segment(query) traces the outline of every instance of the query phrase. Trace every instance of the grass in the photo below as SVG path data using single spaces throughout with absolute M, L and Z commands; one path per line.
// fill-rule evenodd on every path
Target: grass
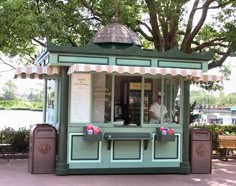
M 23 110 L 42 110 L 43 106 L 43 103 L 42 102 L 34 101 L 30 101 L 14 100 L 0 100 L 0 109 L 6 109 Z

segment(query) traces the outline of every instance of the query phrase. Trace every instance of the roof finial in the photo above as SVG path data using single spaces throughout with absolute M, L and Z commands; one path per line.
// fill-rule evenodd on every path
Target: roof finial
M 113 22 L 118 22 L 119 18 L 119 0 L 117 0 L 115 1 L 115 5 L 114 14 L 115 14 L 113 18 Z

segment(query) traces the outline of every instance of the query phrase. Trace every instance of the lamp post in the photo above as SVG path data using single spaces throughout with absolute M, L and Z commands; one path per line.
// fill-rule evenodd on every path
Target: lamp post
M 30 91 L 31 91 L 30 94 L 30 99 L 32 103 L 33 93 L 33 88 L 31 88 Z

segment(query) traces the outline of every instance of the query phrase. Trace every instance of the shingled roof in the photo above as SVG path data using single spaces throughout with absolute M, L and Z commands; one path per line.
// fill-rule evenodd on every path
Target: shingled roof
M 115 22 L 116 23 L 113 23 L 109 24 L 97 32 L 91 40 L 91 42 L 96 44 L 103 43 L 111 43 L 128 44 L 134 44 L 138 46 L 141 46 L 141 42 L 137 34 L 130 29 L 123 25 Z

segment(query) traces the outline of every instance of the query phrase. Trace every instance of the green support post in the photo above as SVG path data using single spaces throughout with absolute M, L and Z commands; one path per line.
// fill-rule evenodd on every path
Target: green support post
M 190 173 L 190 169 L 189 152 L 189 118 L 190 100 L 190 81 L 184 81 L 184 100 L 184 104 L 183 108 L 185 108 L 183 115 L 183 146 L 182 162 L 181 167 L 184 174 L 188 174 Z
M 60 102 L 59 110 L 60 108 L 59 115 L 59 123 L 58 142 L 58 157 L 56 165 L 56 174 L 59 175 L 67 175 L 68 173 L 67 154 L 67 141 L 68 121 L 68 104 L 69 78 L 67 74 L 68 68 L 69 67 L 62 67 L 61 70 L 61 74 L 60 85 L 59 90 L 60 88 L 60 96 L 59 100 L 60 98 L 59 104 Z

